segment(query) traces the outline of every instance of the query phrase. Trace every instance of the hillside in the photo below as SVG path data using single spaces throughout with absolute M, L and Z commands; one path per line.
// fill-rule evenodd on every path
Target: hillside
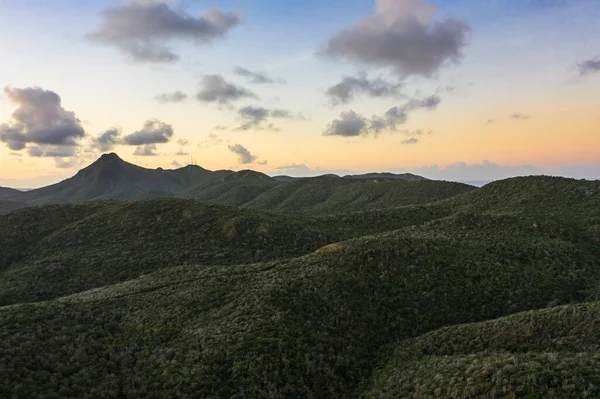
M 429 180 L 421 176 L 416 175 L 409 173 L 397 174 L 386 172 L 382 173 L 371 173 L 355 175 L 348 175 L 344 176 L 345 178 L 362 179 L 380 179 L 397 180 L 414 181 L 418 181 Z
M 156 198 L 190 198 L 219 204 L 245 207 L 264 211 L 326 213 L 378 209 L 430 202 L 448 198 L 473 189 L 473 187 L 464 184 L 444 182 L 431 182 L 421 185 L 415 184 L 426 179 L 413 175 L 373 174 L 341 178 L 334 175 L 299 179 L 280 177 L 273 178 L 259 172 L 248 170 L 237 171 L 223 170 L 211 171 L 192 165 L 174 170 L 152 169 L 143 168 L 124 161 L 115 154 L 103 154 L 96 162 L 78 172 L 75 176 L 53 185 L 25 192 L 0 188 L 0 213 L 27 206 L 73 203 L 96 200 L 118 199 L 123 200 L 140 200 Z
M 0 254 L 10 248 L 0 275 L 0 338 L 5 345 L 0 346 L 0 397 L 220 397 L 311 397 L 318 398 L 387 397 L 494 398 L 517 397 L 598 397 L 598 301 L 600 297 L 599 183 L 547 177 L 530 177 L 502 181 L 440 201 L 398 207 L 319 215 L 268 213 L 180 199 L 147 200 L 130 202 L 106 201 L 25 209 L 0 216 Z M 334 190 L 368 182 L 326 176 L 316 182 Z M 249 174 L 243 178 L 265 180 L 260 174 Z M 436 184 L 425 181 L 400 184 Z
M 30 208 L 0 216 L 0 267 L 4 265 L 4 271 L 0 276 L 0 305 L 54 298 L 130 279 L 161 268 L 186 264 L 239 264 L 289 258 L 310 252 L 339 238 L 321 230 L 314 223 L 291 216 L 267 214 L 182 199 L 133 201 L 131 202 L 93 202 L 77 205 Z
M 0 200 L 6 198 L 13 197 L 17 197 L 18 195 L 22 193 L 23 192 L 13 189 L 4 187 L 0 187 Z
M 75 176 L 57 184 L 23 193 L 20 199 L 30 205 L 35 205 L 69 203 L 99 199 L 121 199 L 125 200 L 134 199 L 153 191 L 168 193 L 176 193 L 198 184 L 211 173 L 197 166 L 190 166 L 176 170 L 147 169 L 125 162 L 115 154 L 105 154 L 96 162 L 80 171 Z
M 484 396 L 492 398 L 518 397 L 549 398 L 600 397 L 600 377 L 597 372 L 600 367 L 600 302 L 593 302 L 585 304 L 570 305 L 521 313 L 486 322 L 446 327 L 398 344 L 390 361 L 378 372 L 374 382 L 362 395 L 367 398 L 419 398 L 423 397 L 450 398 L 474 398 Z
M 242 205 L 245 208 L 267 210 L 281 212 L 297 212 L 326 214 L 392 208 L 407 205 L 428 203 L 450 198 L 474 189 L 473 187 L 459 183 L 434 181 L 374 180 L 363 179 L 343 178 L 335 176 L 322 176 L 320 177 L 301 179 L 279 185 Z

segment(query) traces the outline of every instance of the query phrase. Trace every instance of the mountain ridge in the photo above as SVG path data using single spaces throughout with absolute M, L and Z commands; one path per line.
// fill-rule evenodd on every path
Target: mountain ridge
M 345 206 L 342 195 L 364 196 L 367 202 L 377 200 L 369 195 L 375 183 L 387 184 L 398 192 L 407 192 L 408 198 L 390 198 L 390 203 L 377 204 L 384 207 L 406 205 L 410 202 L 427 202 L 427 198 L 408 193 L 419 189 L 402 183 L 432 182 L 416 175 L 373 174 L 349 176 L 325 175 L 311 178 L 271 177 L 263 173 L 247 169 L 238 171 L 224 170 L 211 171 L 196 165 L 189 165 L 176 169 L 149 169 L 124 161 L 115 153 L 107 153 L 99 157 L 96 161 L 77 172 L 74 176 L 52 185 L 25 192 L 13 190 L 0 191 L 0 211 L 8 211 L 19 207 L 80 202 L 109 199 L 134 200 L 165 197 L 191 198 L 228 205 L 241 206 L 262 210 L 302 212 L 318 211 L 322 212 L 334 210 L 343 211 L 356 210 L 359 205 Z M 464 184 L 447 182 L 442 184 L 447 186 L 446 193 L 432 197 L 435 201 L 472 189 Z M 320 203 L 337 194 L 338 200 L 326 206 Z M 331 183 L 327 196 L 317 194 Z M 296 187 L 303 187 L 300 193 Z

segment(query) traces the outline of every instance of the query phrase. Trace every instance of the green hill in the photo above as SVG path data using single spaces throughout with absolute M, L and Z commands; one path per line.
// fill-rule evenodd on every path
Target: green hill
M 473 190 L 473 187 L 459 183 L 433 181 L 375 180 L 344 178 L 333 176 L 323 176 L 314 178 L 301 179 L 279 185 L 243 205 L 246 208 L 268 210 L 282 212 L 300 212 L 326 214 L 390 208 L 439 201 Z
M 181 199 L 159 199 L 133 202 L 93 202 L 77 205 L 30 208 L 0 217 L 0 265 L 5 265 L 0 280 L 0 305 L 58 297 L 129 279 L 160 268 L 185 264 L 239 264 L 289 258 L 310 252 L 339 238 L 322 231 L 314 223 L 292 216 L 274 215 Z
M 174 170 L 148 169 L 125 162 L 116 153 L 102 155 L 97 161 L 78 172 L 75 176 L 53 185 L 26 192 L 0 188 L 0 212 L 6 212 L 20 207 L 113 199 L 126 200 L 139 200 L 155 198 L 188 198 L 222 204 L 267 211 L 305 212 L 322 214 L 336 212 L 360 211 L 368 209 L 378 209 L 430 202 L 448 198 L 472 190 L 473 187 L 458 183 L 432 182 L 415 175 L 373 174 L 343 177 L 332 175 L 301 179 L 289 179 L 273 178 L 259 172 L 248 170 L 236 172 L 228 170 L 211 171 L 192 165 Z
M 256 211 L 180 199 L 156 199 L 130 202 L 110 201 L 23 209 L 0 216 L 0 299 L 0 375 L 0 397 L 128 397 L 271 398 L 434 397 L 438 398 L 598 397 L 598 305 L 600 290 L 599 183 L 547 177 L 510 178 L 479 189 L 427 181 L 376 182 L 330 177 L 300 179 L 269 189 L 282 194 L 264 199 L 264 208 L 304 210 L 305 214 Z M 239 176 L 224 174 L 211 188 L 236 180 L 270 182 L 260 174 L 239 172 Z M 426 191 L 439 193 L 438 201 L 390 207 L 401 196 L 426 199 Z M 358 191 L 361 195 L 335 197 L 341 190 Z M 448 188 L 463 192 L 455 196 L 446 195 Z M 379 200 L 386 206 L 369 208 Z M 324 209 L 321 215 L 307 209 Z
M 477 398 L 481 397 L 496 398 L 517 397 L 540 398 L 556 397 L 561 398 L 600 397 L 600 376 L 597 371 L 600 367 L 600 302 L 583 303 L 521 313 L 486 322 L 446 327 L 399 344 L 389 362 L 376 375 L 375 381 L 365 391 L 362 397 L 371 398 Z

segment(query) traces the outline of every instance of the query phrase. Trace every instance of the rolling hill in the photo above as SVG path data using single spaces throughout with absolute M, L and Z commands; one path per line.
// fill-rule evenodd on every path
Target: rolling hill
M 473 189 L 473 187 L 459 183 L 427 181 L 414 175 L 377 174 L 343 178 L 327 175 L 315 178 L 295 179 L 272 178 L 262 173 L 249 170 L 235 171 L 225 170 L 211 171 L 192 165 L 174 170 L 152 169 L 143 168 L 124 161 L 116 153 L 102 155 L 96 162 L 78 172 L 75 176 L 53 185 L 25 192 L 0 188 L 0 213 L 21 207 L 54 204 L 63 204 L 105 199 L 135 200 L 171 197 L 196 199 L 220 204 L 246 207 L 265 211 L 325 213 L 372 209 L 430 202 L 448 198 Z
M 240 208 L 172 198 L 131 201 L 95 201 L 78 204 L 26 208 L 0 216 L 0 299 L 0 351 L 0 397 L 200 397 L 223 398 L 270 397 L 352 398 L 401 397 L 477 398 L 534 397 L 596 397 L 600 395 L 597 315 L 600 297 L 600 183 L 545 177 L 507 179 L 441 199 L 448 186 L 439 182 L 380 182 L 328 176 L 287 182 L 295 189 L 270 188 L 282 194 L 264 200 L 262 207 L 278 210 L 301 209 L 306 214 L 259 211 L 247 204 Z M 437 200 L 390 208 L 398 200 L 393 187 L 411 187 L 411 198 Z M 238 172 L 240 179 L 270 184 L 270 179 L 251 172 Z M 335 197 L 342 190 L 355 191 L 361 185 L 369 187 L 356 196 L 345 195 L 346 203 Z M 217 181 L 204 180 L 206 189 L 232 182 L 230 174 Z M 322 206 L 322 215 L 305 210 Z M 363 193 L 385 187 L 368 198 Z

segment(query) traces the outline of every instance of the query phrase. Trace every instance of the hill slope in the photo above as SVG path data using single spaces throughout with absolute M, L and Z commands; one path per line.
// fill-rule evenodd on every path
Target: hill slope
M 600 302 L 564 306 L 521 313 L 486 322 L 446 327 L 399 344 L 388 364 L 378 372 L 375 381 L 362 396 L 369 398 L 419 398 L 423 397 L 450 398 L 477 398 L 483 396 L 490 398 L 523 397 L 541 398 L 556 397 L 564 398 L 585 397 L 600 397 L 600 377 L 597 372 L 600 367 Z
M 249 170 L 236 172 L 228 170 L 210 171 L 197 166 L 188 166 L 175 170 L 151 169 L 143 168 L 124 161 L 115 154 L 104 154 L 94 163 L 78 172 L 75 176 L 54 185 L 22 193 L 15 190 L 0 190 L 0 213 L 20 207 L 50 204 L 57 204 L 109 199 L 134 200 L 169 197 L 190 198 L 227 205 L 241 206 L 259 210 L 321 213 L 342 212 L 393 207 L 430 202 L 448 198 L 474 188 L 457 183 L 440 182 L 420 185 L 406 184 L 408 180 L 416 182 L 425 179 L 412 175 L 374 174 L 341 178 L 337 176 L 323 176 L 315 178 L 291 179 L 272 178 L 262 173 Z
M 102 396 L 107 397 L 311 397 L 315 398 L 390 397 L 575 397 L 598 397 L 598 303 L 600 299 L 600 253 L 598 183 L 543 177 L 504 180 L 436 203 L 317 216 L 260 212 L 176 199 L 128 202 L 108 201 L 21 210 L 0 217 L 0 246 L 15 248 L 0 275 L 0 320 L 0 365 L 2 397 Z M 337 187 L 352 187 L 341 178 L 326 177 Z M 427 184 L 431 182 L 399 182 L 403 184 Z M 72 218 L 63 223 L 61 214 Z

